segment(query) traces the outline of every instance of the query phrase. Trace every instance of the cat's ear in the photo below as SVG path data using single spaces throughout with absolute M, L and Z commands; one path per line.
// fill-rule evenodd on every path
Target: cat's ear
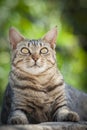
M 55 27 L 45 34 L 43 38 L 41 39 L 44 40 L 46 42 L 50 43 L 50 44 L 53 50 L 54 48 L 55 50 L 57 36 L 57 26 Z
M 13 27 L 12 26 L 9 30 L 9 37 L 10 43 L 13 49 L 15 49 L 17 45 L 18 42 L 19 44 L 19 42 L 24 40 L 24 37 Z

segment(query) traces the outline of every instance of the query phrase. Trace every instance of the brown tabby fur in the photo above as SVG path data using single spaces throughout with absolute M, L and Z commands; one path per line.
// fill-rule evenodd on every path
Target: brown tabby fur
M 9 32 L 9 36 L 10 40 L 12 53 L 11 60 L 11 70 L 9 76 L 9 81 L 8 86 L 5 93 L 2 111 L 1 116 L 2 123 L 7 124 L 18 124 L 37 123 L 49 121 L 78 121 L 79 119 L 79 115 L 75 112 L 72 111 L 68 105 L 67 98 L 65 91 L 65 84 L 62 76 L 60 72 L 57 68 L 55 52 L 55 45 L 57 34 L 57 29 L 56 27 L 51 30 L 42 38 L 38 40 L 32 40 L 26 39 L 21 35 L 13 28 L 11 28 Z M 26 48 L 22 51 L 22 50 L 23 48 Z

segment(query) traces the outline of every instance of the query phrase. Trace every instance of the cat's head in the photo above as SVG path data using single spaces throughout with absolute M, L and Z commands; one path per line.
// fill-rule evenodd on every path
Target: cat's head
M 24 71 L 31 74 L 36 75 L 37 75 L 49 69 L 55 65 L 56 63 L 55 48 L 55 44 L 57 36 L 57 29 L 56 27 L 52 29 L 44 35 L 45 36 L 40 39 L 36 40 L 25 39 L 15 28 L 10 28 L 9 33 L 9 39 L 11 44 L 12 58 L 12 66 L 13 66 L 20 69 L 22 71 Z

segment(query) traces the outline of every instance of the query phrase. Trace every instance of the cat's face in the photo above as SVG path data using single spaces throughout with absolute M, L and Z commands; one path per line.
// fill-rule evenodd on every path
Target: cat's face
M 16 37 L 14 37 L 14 35 L 10 34 L 11 35 L 10 38 L 11 44 L 13 45 L 12 54 L 12 65 L 16 67 L 17 68 L 18 68 L 22 71 L 26 72 L 33 75 L 37 75 L 49 69 L 54 66 L 56 62 L 55 53 L 54 44 L 51 43 L 51 45 L 47 39 L 48 32 L 44 37 L 45 38 L 43 38 L 39 40 L 28 40 L 24 39 L 20 34 L 20 39 L 21 39 L 23 40 L 16 41 L 19 35 L 18 31 L 17 33 L 16 31 Z M 51 39 L 53 40 L 53 39 L 55 36 Z M 11 31 L 10 33 L 12 33 Z

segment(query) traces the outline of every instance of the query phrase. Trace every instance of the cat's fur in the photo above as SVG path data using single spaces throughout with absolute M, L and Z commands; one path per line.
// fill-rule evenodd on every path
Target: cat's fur
M 57 68 L 56 59 L 55 49 L 55 45 L 57 34 L 57 29 L 56 27 L 51 30 L 42 38 L 38 40 L 32 40 L 26 39 L 18 32 L 13 28 L 10 29 L 9 33 L 9 37 L 11 45 L 11 69 L 9 77 L 9 82 L 7 88 L 5 92 L 2 110 L 1 115 L 1 120 L 3 124 L 20 124 L 37 123 L 49 121 L 72 121 L 87 120 L 87 95 L 84 93 L 82 93 L 77 90 L 66 85 L 60 72 Z

